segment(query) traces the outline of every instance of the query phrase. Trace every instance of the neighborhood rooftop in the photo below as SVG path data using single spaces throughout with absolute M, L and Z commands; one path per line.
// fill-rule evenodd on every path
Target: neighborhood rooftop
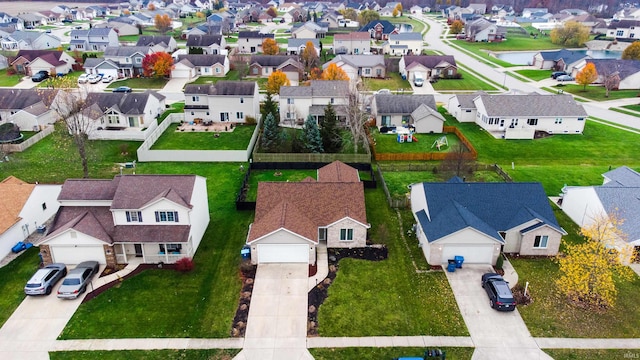
M 479 95 L 488 115 L 511 116 L 530 116 L 534 117 L 557 116 L 588 116 L 582 105 L 576 102 L 572 96 L 567 94 L 551 95 L 532 94 L 520 95 L 488 95 Z

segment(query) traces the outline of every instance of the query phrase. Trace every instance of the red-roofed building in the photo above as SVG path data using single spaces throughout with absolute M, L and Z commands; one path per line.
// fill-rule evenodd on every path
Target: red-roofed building
M 363 184 L 360 180 L 357 170 L 341 162 L 334 162 L 318 170 L 318 181 L 308 178 L 300 182 L 262 182 L 258 184 L 255 219 L 249 230 L 247 241 L 251 248 L 252 263 L 307 263 L 314 265 L 316 261 L 316 246 L 323 243 L 330 248 L 347 248 L 362 247 L 366 245 L 367 231 L 370 227 L 366 218 Z
M 17 73 L 24 74 L 30 76 L 42 70 L 46 71 L 50 74 L 56 74 L 60 73 L 65 74 L 69 73 L 76 62 L 72 57 L 63 51 L 43 50 L 20 50 L 11 65 Z

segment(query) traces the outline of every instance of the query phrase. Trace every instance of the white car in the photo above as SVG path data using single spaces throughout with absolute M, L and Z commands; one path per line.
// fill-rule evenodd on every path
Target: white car
M 102 80 L 102 76 L 98 74 L 92 74 L 88 76 L 88 82 L 92 84 L 95 84 L 101 81 Z
M 78 80 L 77 80 L 79 84 L 83 84 L 88 82 L 89 75 L 85 73 L 86 74 L 81 74 L 78 78 Z
M 111 83 L 109 82 L 113 81 L 113 76 L 111 75 L 107 75 L 103 77 L 102 80 L 103 83 Z

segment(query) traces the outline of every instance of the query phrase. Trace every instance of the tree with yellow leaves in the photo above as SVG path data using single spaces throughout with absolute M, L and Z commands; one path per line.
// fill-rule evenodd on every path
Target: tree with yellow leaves
M 594 64 L 588 61 L 587 63 L 581 71 L 577 73 L 576 78 L 576 82 L 581 85 L 583 85 L 583 91 L 586 91 L 586 86 L 592 83 L 597 80 L 598 74 Z
M 623 221 L 615 214 L 609 215 L 596 215 L 591 223 L 582 227 L 579 233 L 586 238 L 584 242 L 575 244 L 565 244 L 565 253 L 556 257 L 561 275 L 556 282 L 559 290 L 568 297 L 568 299 L 581 306 L 602 311 L 615 306 L 617 294 L 616 281 L 632 280 L 633 274 L 626 265 L 630 261 L 633 249 L 624 242 L 625 236 L 621 229 Z
M 262 47 L 263 53 L 266 55 L 274 55 L 278 54 L 279 50 L 279 47 L 277 43 L 274 39 L 270 38 L 266 38 L 263 42 Z
M 312 41 L 308 40 L 304 49 L 300 55 L 300 59 L 306 71 L 314 67 L 318 66 L 319 58 L 317 51 Z
M 165 33 L 170 29 L 172 22 L 171 18 L 166 14 L 162 15 L 158 14 L 156 14 L 154 18 L 154 24 L 156 28 L 159 31 L 164 34 Z
M 403 14 L 403 7 L 401 3 L 398 3 L 394 8 L 394 12 L 396 9 L 400 16 L 404 15 Z M 394 16 L 395 18 L 395 15 Z
M 551 42 L 562 46 L 573 47 L 582 47 L 589 38 L 590 31 L 588 27 L 576 21 L 568 21 L 561 27 L 557 27 L 552 30 L 550 34 Z
M 328 67 L 323 71 L 322 75 L 322 79 L 325 80 L 349 80 L 349 78 L 345 71 L 334 63 L 332 63 L 328 65 Z
M 266 87 L 267 93 L 272 94 L 279 94 L 280 88 L 283 86 L 290 86 L 290 82 L 285 73 L 279 70 L 277 70 L 270 75 L 267 81 Z
M 450 26 L 450 33 L 453 34 L 460 34 L 462 31 L 464 27 L 464 24 L 459 20 L 454 20 Z

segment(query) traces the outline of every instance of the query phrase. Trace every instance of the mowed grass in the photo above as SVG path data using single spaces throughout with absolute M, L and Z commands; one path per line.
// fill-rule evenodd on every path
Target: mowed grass
M 635 359 L 640 358 L 640 349 L 543 349 L 545 353 L 546 353 L 556 360 L 591 360 L 614 359 Z
M 622 106 L 622 107 L 633 111 L 640 112 L 640 104 L 636 104 L 638 105 L 628 105 Z
M 347 258 L 340 260 L 337 276 L 328 291 L 329 295 L 318 311 L 319 336 L 349 336 L 440 335 L 451 335 L 466 336 L 468 333 L 444 273 L 440 272 L 426 273 L 416 273 L 402 239 L 398 235 L 400 230 L 395 212 L 388 207 L 383 191 L 380 187 L 365 191 L 367 219 L 373 226 L 370 231 L 371 237 L 375 243 L 385 243 L 389 249 L 389 259 L 377 262 Z
M 388 89 L 392 91 L 412 91 L 412 88 L 408 80 L 403 80 L 400 74 L 396 73 L 387 73 L 388 79 L 364 78 L 364 88 L 372 91 L 376 91 L 382 89 Z
M 213 131 L 197 132 L 199 131 L 176 131 L 180 124 L 174 123 L 169 126 L 158 140 L 154 144 L 151 149 L 154 150 L 246 150 L 249 145 L 251 137 L 256 129 L 256 125 L 237 125 L 232 132 L 226 132 L 214 133 L 220 136 L 215 138 Z
M 317 170 L 252 170 L 249 180 L 249 186 L 246 198 L 247 201 L 255 201 L 257 197 L 257 191 L 258 183 L 267 181 L 272 182 L 298 182 L 308 177 L 315 179 L 317 178 Z
M 383 174 L 385 182 L 392 197 L 402 197 L 410 192 L 409 185 L 422 182 L 440 182 L 449 180 L 454 174 L 447 174 L 433 170 L 427 171 L 409 171 L 395 170 L 392 168 L 387 170 L 383 170 Z M 486 170 L 488 171 L 477 171 L 472 174 L 464 173 L 465 181 L 470 182 L 501 182 L 505 181 L 494 171 Z M 435 161 L 433 167 L 437 168 L 439 164 Z
M 87 359 L 118 360 L 125 359 L 132 360 L 210 360 L 214 359 L 221 360 L 230 360 L 241 351 L 234 349 L 192 349 L 186 350 L 182 349 L 180 350 L 133 350 L 111 351 L 72 351 L 52 352 L 48 353 L 51 360 L 82 360 Z
M 368 348 L 312 348 L 308 350 L 316 360 L 334 360 L 338 359 L 351 360 L 371 360 L 390 359 L 397 358 L 401 356 L 423 358 L 426 349 L 436 349 L 437 347 L 422 348 L 414 347 L 374 347 Z M 451 360 L 467 360 L 471 359 L 474 349 L 472 348 L 462 348 L 440 347 L 439 349 L 446 353 L 446 359 Z
M 1 70 L 0 71 L 0 87 L 12 87 L 18 84 L 24 76 L 23 74 L 19 74 L 9 75 L 7 73 L 7 69 L 3 69 Z
M 413 135 L 418 141 L 399 143 L 396 134 L 380 134 L 377 129 L 371 131 L 375 142 L 376 153 L 407 153 L 452 152 L 460 143 L 460 141 L 455 134 L 415 134 Z M 437 141 L 446 136 L 446 138 L 448 145 L 441 145 L 440 150 L 435 146 Z
M 198 77 L 193 81 L 187 84 L 201 84 L 205 85 L 214 84 L 222 80 L 231 80 L 236 81 L 240 80 L 239 73 L 237 70 L 230 70 L 224 77 L 202 76 Z M 253 81 L 258 83 L 258 86 L 260 90 L 266 89 L 266 84 L 269 78 L 250 78 L 246 77 L 241 80 L 244 81 Z
M 165 78 L 151 77 L 153 78 L 133 78 L 115 81 L 114 81 L 106 87 L 110 89 L 116 88 L 122 86 L 127 86 L 133 89 L 144 89 L 142 90 L 151 89 L 162 89 L 167 83 L 170 80 Z
M 32 247 L 24 252 L 11 262 L 0 269 L 0 293 L 3 294 L 0 298 L 0 326 L 1 328 L 14 311 L 26 297 L 23 290 L 26 283 L 36 271 L 39 267 L 40 260 L 38 255 L 39 251 L 37 247 Z
M 202 338 L 222 338 L 230 336 L 231 325 L 238 303 L 240 287 L 239 269 L 240 259 L 239 252 L 245 242 L 248 226 L 254 215 L 250 212 L 236 212 L 234 201 L 244 173 L 237 171 L 239 163 L 142 163 L 135 169 L 138 174 L 196 174 L 206 177 L 211 221 L 194 258 L 195 269 L 188 273 L 181 273 L 171 270 L 148 270 L 121 283 L 80 306 L 60 336 L 61 339 L 173 337 Z
M 606 90 L 603 86 L 595 85 L 586 87 L 586 90 L 582 85 L 574 84 L 565 84 L 561 85 L 555 85 L 553 88 L 595 101 L 604 101 L 638 97 L 640 94 L 640 89 L 628 90 L 611 90 L 609 93 L 609 97 L 606 97 Z
M 462 75 L 462 79 L 446 79 L 442 78 L 432 84 L 435 91 L 464 91 L 479 90 L 494 91 L 499 89 L 494 86 L 481 79 L 470 72 L 458 69 L 458 73 Z
M 514 72 L 521 75 L 534 81 L 539 81 L 544 80 L 550 78 L 551 74 L 551 70 L 536 70 L 524 69 L 522 70 L 515 70 Z

